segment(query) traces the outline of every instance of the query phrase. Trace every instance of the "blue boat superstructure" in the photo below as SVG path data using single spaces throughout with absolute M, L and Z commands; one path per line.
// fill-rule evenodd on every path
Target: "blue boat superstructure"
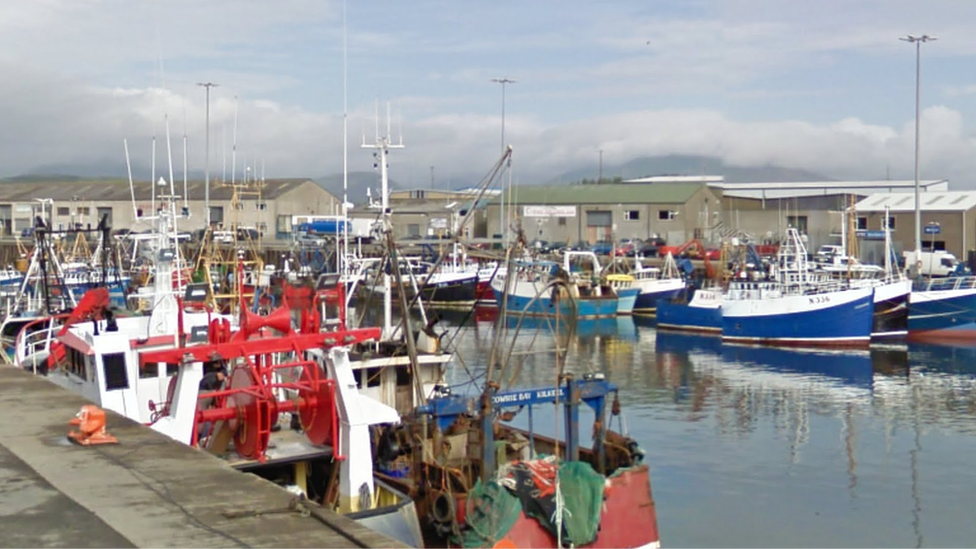
M 909 312 L 908 321 L 909 341 L 932 342 L 972 341 L 976 336 L 976 277 L 972 276 L 933 279 L 920 288 L 913 289 L 909 299 Z

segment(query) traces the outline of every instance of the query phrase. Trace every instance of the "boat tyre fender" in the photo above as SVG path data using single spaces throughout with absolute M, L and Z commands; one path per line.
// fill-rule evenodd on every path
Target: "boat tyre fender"
M 435 522 L 440 525 L 450 527 L 456 519 L 457 515 L 457 508 L 455 499 L 448 492 L 439 492 L 434 499 L 431 510 L 431 514 Z

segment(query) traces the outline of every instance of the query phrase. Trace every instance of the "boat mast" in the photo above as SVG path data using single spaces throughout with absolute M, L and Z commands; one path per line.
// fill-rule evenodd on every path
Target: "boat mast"
M 347 83 L 347 48 L 346 1 L 343 0 L 343 202 L 342 206 L 343 226 L 343 238 L 342 257 L 339 263 L 338 273 L 343 274 L 346 268 L 345 262 L 348 256 L 348 149 L 348 126 Z
M 377 162 L 381 177 L 381 218 L 384 231 L 391 231 L 392 224 L 390 218 L 388 170 L 388 161 L 389 149 L 403 149 L 402 135 L 397 143 L 392 143 L 390 135 L 389 104 L 387 104 L 387 131 L 385 136 L 380 136 L 378 131 L 379 125 L 377 112 L 375 143 L 367 144 L 364 137 L 361 147 L 375 149 L 374 156 Z M 391 275 L 384 269 L 383 278 L 383 293 L 384 297 L 383 312 L 383 329 L 381 338 L 386 339 L 392 336 L 392 320 Z M 403 312 L 404 316 L 408 314 L 407 310 Z

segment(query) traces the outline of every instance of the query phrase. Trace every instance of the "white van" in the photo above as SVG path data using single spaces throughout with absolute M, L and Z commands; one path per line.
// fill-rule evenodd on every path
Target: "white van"
M 933 252 L 925 251 L 921 252 L 921 274 L 933 277 L 944 277 L 956 274 L 959 262 L 953 254 L 942 250 L 937 250 Z M 912 268 L 915 258 L 915 251 L 904 251 L 903 254 L 905 261 L 906 268 Z

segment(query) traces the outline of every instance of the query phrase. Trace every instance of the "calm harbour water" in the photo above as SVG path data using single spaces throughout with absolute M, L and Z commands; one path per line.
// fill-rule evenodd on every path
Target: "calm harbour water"
M 551 385 L 554 381 L 556 339 L 566 348 L 565 368 L 578 374 L 600 371 L 618 386 L 626 427 L 647 452 L 663 545 L 673 547 L 963 547 L 976 545 L 976 522 L 972 518 L 976 500 L 976 475 L 969 474 L 976 447 L 976 348 L 903 345 L 860 351 L 826 352 L 722 345 L 718 338 L 657 331 L 649 320 L 621 318 L 581 323 L 575 335 L 550 331 L 543 322 L 525 324 L 515 342 L 516 365 L 506 372 L 513 388 Z M 472 387 L 469 373 L 482 377 L 494 333 L 490 313 L 479 318 L 445 314 L 442 326 L 448 329 L 465 364 L 453 364 L 448 381 L 460 391 Z M 534 412 L 535 427 L 552 432 L 556 423 L 550 405 Z M 581 434 L 588 436 L 592 413 L 581 424 Z

